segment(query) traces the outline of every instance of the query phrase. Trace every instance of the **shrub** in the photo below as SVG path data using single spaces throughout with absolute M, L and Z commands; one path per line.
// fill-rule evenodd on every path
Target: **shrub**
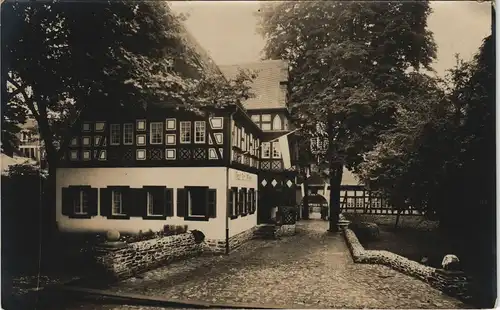
M 199 244 L 205 240 L 205 236 L 201 231 L 197 230 L 194 230 L 190 231 L 193 235 L 195 239 L 195 242 Z

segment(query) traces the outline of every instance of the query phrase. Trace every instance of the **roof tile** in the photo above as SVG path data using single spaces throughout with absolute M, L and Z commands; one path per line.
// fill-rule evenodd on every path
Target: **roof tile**
M 267 60 L 253 63 L 230 65 L 223 65 L 219 66 L 226 78 L 231 79 L 236 77 L 240 69 L 254 71 L 257 75 L 256 79 L 253 81 L 252 90 L 255 96 L 244 101 L 243 104 L 245 108 L 250 110 L 257 109 L 266 109 L 287 108 L 286 97 L 286 88 L 280 85 L 281 82 L 288 82 L 288 63 L 283 60 Z

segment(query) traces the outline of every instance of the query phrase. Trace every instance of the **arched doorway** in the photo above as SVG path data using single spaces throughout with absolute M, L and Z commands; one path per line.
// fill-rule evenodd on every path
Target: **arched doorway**
M 322 219 L 322 218 L 326 220 L 326 216 L 328 212 L 328 201 L 323 195 L 319 194 L 311 194 L 307 196 L 302 199 L 304 199 L 307 197 L 308 201 L 309 209 L 307 210 L 303 210 L 303 212 L 307 212 L 309 216 L 303 216 L 303 218 L 316 219 Z M 322 214 L 322 210 L 324 213 L 326 210 L 326 214 Z M 302 206 L 302 201 L 301 204 Z

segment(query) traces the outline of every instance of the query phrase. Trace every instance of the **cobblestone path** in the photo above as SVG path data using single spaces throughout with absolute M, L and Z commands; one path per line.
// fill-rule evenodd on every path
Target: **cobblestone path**
M 177 263 L 145 273 L 139 278 L 133 278 L 117 283 L 109 289 L 115 292 L 123 292 L 197 301 L 224 303 L 238 302 L 253 303 L 299 308 L 466 308 L 465 304 L 443 294 L 421 281 L 405 275 L 384 266 L 374 265 L 354 264 L 342 236 L 326 233 L 328 222 L 313 220 L 299 223 L 297 236 L 270 241 L 256 240 L 248 242 L 229 256 L 215 257 L 201 257 Z M 123 310 L 123 305 L 115 308 Z M 139 309 L 139 307 L 131 307 L 127 309 Z

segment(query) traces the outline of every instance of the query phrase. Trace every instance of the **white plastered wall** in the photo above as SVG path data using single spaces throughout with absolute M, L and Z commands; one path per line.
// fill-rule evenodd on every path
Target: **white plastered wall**
M 56 218 L 59 230 L 65 232 L 104 232 L 111 229 L 129 233 L 136 233 L 150 229 L 154 231 L 161 231 L 164 225 L 188 225 L 189 230 L 197 229 L 203 232 L 208 239 L 225 239 L 225 223 L 227 199 L 226 172 L 226 167 L 204 167 L 200 168 L 192 167 L 135 167 L 131 168 L 58 168 L 56 174 L 56 192 L 57 196 L 56 205 Z M 94 188 L 104 188 L 108 186 L 129 186 L 133 188 L 139 188 L 150 185 L 159 185 L 174 189 L 174 216 L 163 220 L 145 220 L 140 217 L 132 217 L 128 219 L 108 219 L 102 216 L 96 216 L 89 219 L 73 219 L 62 215 L 62 188 L 71 185 L 88 185 Z M 217 190 L 217 216 L 206 221 L 185 221 L 184 218 L 178 217 L 176 208 L 177 196 L 176 188 L 181 188 L 185 186 L 207 186 Z M 100 200 L 98 196 L 98 205 Z
M 230 168 L 229 171 L 229 188 L 233 187 L 244 188 L 248 189 L 252 188 L 258 191 L 258 175 Z M 252 228 L 257 225 L 257 211 L 253 214 L 249 214 L 244 217 L 240 216 L 234 219 L 229 219 L 229 236 L 231 237 Z M 257 203 L 256 211 L 258 207 L 258 201 Z M 259 197 L 256 197 L 257 202 Z

